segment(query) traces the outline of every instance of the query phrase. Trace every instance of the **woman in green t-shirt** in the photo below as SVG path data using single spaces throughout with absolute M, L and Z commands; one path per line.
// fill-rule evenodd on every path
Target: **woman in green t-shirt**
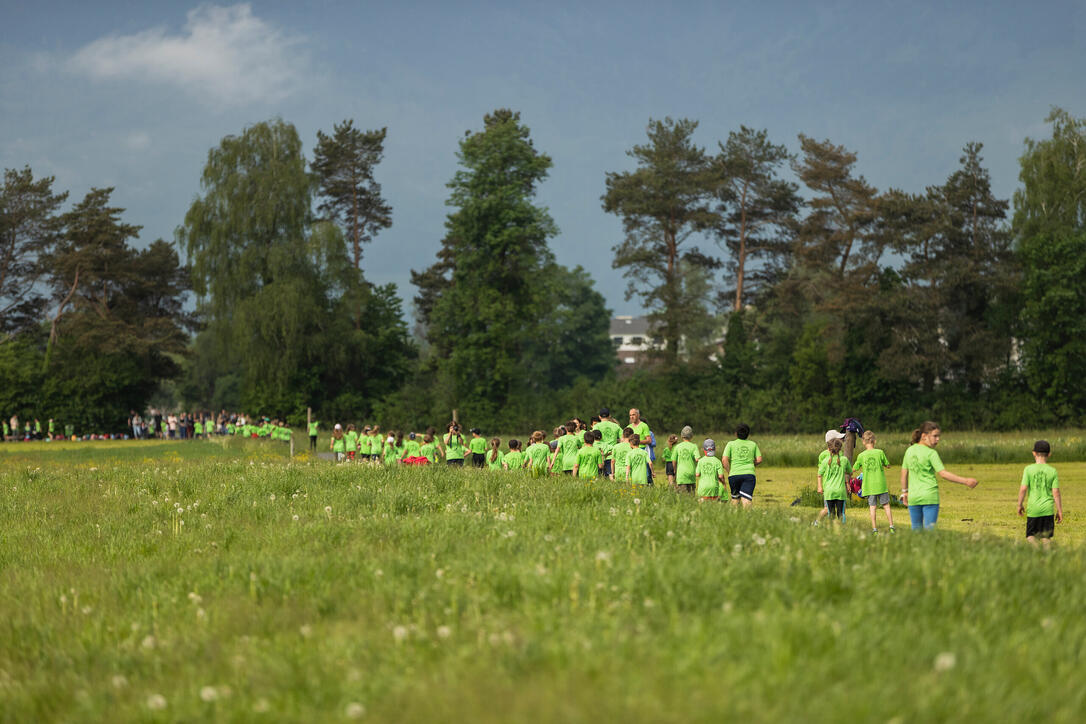
M 443 440 L 446 459 L 448 465 L 463 467 L 464 459 L 466 450 L 466 446 L 458 423 L 450 422 L 447 427 L 447 433 L 443 436 Z
M 908 505 L 913 530 L 933 528 L 937 522 L 940 502 L 937 477 L 973 488 L 979 483 L 975 478 L 964 478 L 947 471 L 935 449 L 940 440 L 941 430 L 936 422 L 926 421 L 912 433 L 911 445 L 904 454 L 901 473 L 901 500 Z

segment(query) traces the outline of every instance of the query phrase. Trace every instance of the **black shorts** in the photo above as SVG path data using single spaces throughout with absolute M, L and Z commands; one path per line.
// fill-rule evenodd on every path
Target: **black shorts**
M 564 470 L 561 472 L 565 475 L 573 476 L 573 470 L 571 469 L 569 470 Z
M 457 466 L 462 467 L 465 461 L 461 458 L 462 459 L 447 459 L 447 464 L 453 466 Z
M 610 477 L 612 473 L 613 461 L 609 459 L 604 461 L 603 473 L 601 474 L 605 477 Z
M 826 500 L 825 502 L 827 510 L 830 516 L 833 516 L 842 519 L 844 518 L 845 506 L 845 500 Z
M 1053 538 L 1055 527 L 1054 515 L 1034 517 L 1027 517 L 1026 532 L 1026 537 L 1034 537 L 1044 539 L 1048 539 Z
M 478 468 L 483 468 L 485 465 L 485 453 L 476 453 L 472 452 L 472 466 Z
M 731 493 L 731 498 L 736 499 L 741 497 L 751 501 L 752 499 L 756 484 L 756 476 L 749 474 L 729 476 L 728 481 Z
M 674 461 L 665 461 L 665 475 L 670 476 L 674 476 L 675 474 Z

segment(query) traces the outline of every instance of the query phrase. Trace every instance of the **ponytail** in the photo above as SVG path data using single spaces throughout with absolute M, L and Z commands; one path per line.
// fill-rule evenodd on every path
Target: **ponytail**
M 913 431 L 911 439 L 912 444 L 919 444 L 922 436 L 935 430 L 940 429 L 938 423 L 931 421 L 925 421 L 921 426 Z
M 494 462 L 497 458 L 500 446 L 500 439 L 496 437 L 490 440 L 489 444 L 491 451 L 489 457 L 489 462 Z
M 831 465 L 831 460 L 836 456 L 836 465 L 840 467 L 840 454 L 842 447 L 842 441 L 838 438 L 830 440 L 827 444 L 827 449 L 831 455 L 827 459 L 827 466 Z

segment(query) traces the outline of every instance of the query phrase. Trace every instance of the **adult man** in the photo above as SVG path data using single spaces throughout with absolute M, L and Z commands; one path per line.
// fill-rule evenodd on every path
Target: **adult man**
M 650 437 L 650 429 L 647 423 L 642 420 L 640 412 L 636 407 L 629 410 L 629 426 L 639 438 L 639 447 L 645 448 L 649 445 Z M 653 485 L 653 476 L 651 458 L 647 465 L 648 485 Z

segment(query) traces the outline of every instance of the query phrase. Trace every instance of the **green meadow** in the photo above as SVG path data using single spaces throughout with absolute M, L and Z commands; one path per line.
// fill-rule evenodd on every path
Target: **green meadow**
M 1086 707 L 1085 578 L 1086 453 L 1072 432 L 947 435 L 939 448 L 949 470 L 981 479 L 977 490 L 945 483 L 938 531 L 909 532 L 907 510 L 893 508 L 899 530 L 871 535 L 866 507 L 850 507 L 846 524 L 811 527 L 815 508 L 789 505 L 813 479 L 820 436 L 757 438 L 766 456 L 752 512 L 693 499 L 670 490 L 445 468 L 392 469 L 332 464 L 303 453 L 290 460 L 286 446 L 253 441 L 0 444 L 0 721 L 588 721 L 685 722 L 741 718 L 760 721 L 1079 721 Z M 1035 550 L 1022 540 L 1024 523 L 1014 512 L 1020 474 L 1036 435 L 1052 439 L 1067 514 L 1051 551 Z M 901 460 L 885 435 L 891 462 Z

